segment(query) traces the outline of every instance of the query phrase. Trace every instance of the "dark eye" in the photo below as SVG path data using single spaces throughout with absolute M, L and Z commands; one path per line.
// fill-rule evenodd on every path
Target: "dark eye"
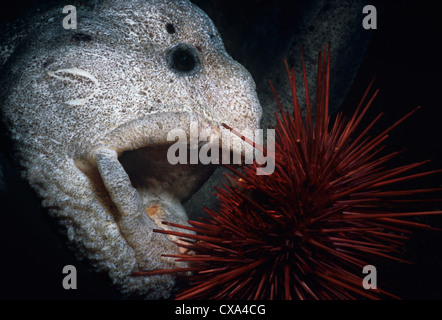
M 169 54 L 169 67 L 174 71 L 186 75 L 191 75 L 199 69 L 200 63 L 198 56 L 194 48 L 188 45 L 184 44 L 180 44 L 172 49 Z
M 176 32 L 175 29 L 174 25 L 170 23 L 169 23 L 167 24 L 166 25 L 166 29 L 169 34 L 174 34 Z

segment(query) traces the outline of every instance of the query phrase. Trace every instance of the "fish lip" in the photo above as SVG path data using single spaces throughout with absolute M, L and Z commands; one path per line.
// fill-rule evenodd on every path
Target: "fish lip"
M 118 126 L 98 137 L 91 143 L 82 143 L 83 147 L 76 150 L 82 150 L 74 157 L 77 159 L 82 159 L 96 167 L 93 153 L 99 148 L 114 150 L 117 154 L 119 163 L 122 155 L 126 152 L 140 150 L 147 147 L 166 147 L 172 145 L 176 142 L 175 137 L 171 140 L 166 139 L 170 130 L 179 129 L 185 132 L 188 144 L 187 147 L 190 148 L 190 124 L 194 121 L 198 123 L 198 134 L 205 130 L 209 130 L 213 138 L 218 139 L 220 150 L 225 150 L 223 139 L 226 132 L 228 139 L 240 139 L 224 126 L 224 122 L 213 120 L 206 115 L 191 111 L 178 111 L 172 113 L 176 115 L 179 120 L 178 125 L 174 125 L 168 118 L 172 112 L 165 112 L 151 113 L 139 118 L 130 120 Z M 240 131 L 240 133 L 247 132 L 259 129 L 259 124 L 251 122 Z M 228 146 L 230 152 L 238 152 L 231 140 Z M 198 149 L 209 143 L 210 138 L 206 141 L 198 141 Z M 151 126 L 157 126 L 157 130 L 152 130 Z M 245 149 L 241 149 L 241 158 L 243 155 Z M 153 121 L 152 118 L 158 118 Z
M 205 130 L 205 132 L 210 132 L 211 138 L 217 140 L 221 149 L 225 149 L 224 147 L 223 138 L 234 139 L 239 143 L 240 138 L 223 126 L 223 122 L 215 121 L 194 112 L 185 123 L 175 127 L 169 126 L 160 130 L 161 134 L 158 136 L 154 136 L 149 132 L 151 124 L 149 121 L 150 115 L 127 122 L 110 131 L 105 135 L 97 139 L 95 143 L 90 144 L 86 151 L 81 154 L 94 163 L 92 155 L 95 150 L 101 148 L 108 148 L 116 151 L 119 157 L 125 152 L 141 149 L 147 147 L 159 147 L 170 146 L 176 142 L 175 137 L 170 140 L 167 139 L 168 133 L 177 129 L 182 130 L 186 133 L 187 142 L 191 140 L 190 127 L 190 122 L 195 121 L 198 123 L 198 135 Z M 237 130 L 240 134 L 247 133 L 246 137 L 260 126 L 251 126 Z M 210 138 L 205 137 L 206 140 L 198 141 L 198 149 L 209 143 Z M 229 151 L 235 151 L 234 146 L 230 140 Z M 167 116 L 167 112 L 159 115 Z
M 76 149 L 75 158 L 83 159 L 94 163 L 93 154 L 97 149 L 104 148 L 115 150 L 119 156 L 125 152 L 151 146 L 165 146 L 173 144 L 176 140 L 170 141 L 166 140 L 169 132 L 175 129 L 183 130 L 186 134 L 188 141 L 190 137 L 189 132 L 190 122 L 194 121 L 198 122 L 198 128 L 199 132 L 203 129 L 209 129 L 213 132 L 220 132 L 221 124 L 199 113 L 186 111 L 173 112 L 180 121 L 178 125 L 174 125 L 167 119 L 171 113 L 165 112 L 152 113 L 136 119 L 130 120 L 97 137 L 92 141 L 82 141 Z M 157 130 L 152 130 L 155 126 Z M 153 116 L 156 120 L 152 121 Z

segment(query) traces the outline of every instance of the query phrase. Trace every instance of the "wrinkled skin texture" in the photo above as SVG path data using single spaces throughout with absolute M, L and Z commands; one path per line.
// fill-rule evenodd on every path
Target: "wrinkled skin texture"
M 96 270 L 107 272 L 115 285 L 125 294 L 138 294 L 150 298 L 168 298 L 174 285 L 173 276 L 130 277 L 135 270 L 170 268 L 178 265 L 172 258 L 163 258 L 161 254 L 177 252 L 177 247 L 165 236 L 154 233 L 152 229 L 165 227 L 159 222 L 164 220 L 184 224 L 187 218 L 181 203 L 190 197 L 211 173 L 212 167 L 199 165 L 169 165 L 166 158 L 167 147 L 173 142 L 167 141 L 167 132 L 178 127 L 189 134 L 190 122 L 197 122 L 199 131 L 206 130 L 214 140 L 225 134 L 221 121 L 249 135 L 260 125 L 261 109 L 250 74 L 226 53 L 221 39 L 211 20 L 199 9 L 187 1 L 103 1 L 92 7 L 77 7 L 78 30 L 63 30 L 60 19 L 50 19 L 60 15 L 60 7 L 35 17 L 32 32 L 17 40 L 2 73 L 9 76 L 2 79 L 1 101 L 3 117 L 15 147 L 16 156 L 23 169 L 23 175 L 42 200 L 42 205 L 61 223 L 79 255 L 87 259 Z M 197 62 L 190 72 L 178 71 L 171 57 L 178 45 L 185 45 Z M 240 146 L 233 145 L 234 152 Z

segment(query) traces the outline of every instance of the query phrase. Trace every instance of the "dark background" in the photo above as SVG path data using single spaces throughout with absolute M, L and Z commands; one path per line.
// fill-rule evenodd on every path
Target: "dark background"
M 378 20 L 378 30 L 373 34 L 366 57 L 361 66 L 354 84 L 342 108 L 344 113 L 350 114 L 361 96 L 368 80 L 376 75 L 375 88 L 380 88 L 380 94 L 376 99 L 367 120 L 371 119 L 380 112 L 385 112 L 380 124 L 374 131 L 382 130 L 416 107 L 421 106 L 419 110 L 392 132 L 387 142 L 389 151 L 406 150 L 403 154 L 390 164 L 399 165 L 430 159 L 430 163 L 419 170 L 434 170 L 442 168 L 442 129 L 441 125 L 442 115 L 442 105 L 439 98 L 439 94 L 442 83 L 442 64 L 440 56 L 437 52 L 442 33 L 442 20 L 437 17 L 435 9 L 428 1 L 388 1 L 382 10 Z M 406 260 L 414 262 L 414 265 L 394 264 L 384 277 L 392 281 L 396 293 L 404 299 L 442 299 L 442 232 L 415 230 L 411 240 L 407 242 L 405 256 Z M 409 187 L 442 186 L 442 173 L 410 182 Z M 439 228 L 442 228 L 442 216 L 413 219 Z M 428 208 L 441 210 L 441 202 Z M 441 198 L 441 193 L 432 196 Z
M 421 109 L 392 133 L 388 141 L 388 150 L 406 150 L 393 164 L 402 164 L 431 159 L 431 163 L 422 168 L 429 170 L 442 168 L 441 77 L 442 68 L 440 43 L 442 32 L 440 13 L 433 3 L 421 1 L 374 1 L 378 11 L 378 29 L 374 31 L 365 57 L 352 87 L 341 108 L 344 113 L 350 116 L 372 77 L 376 76 L 375 87 L 380 89 L 380 93 L 367 117 L 367 121 L 381 112 L 385 114 L 375 131 L 383 129 L 420 104 Z M 98 299 L 121 298 L 120 294 L 108 286 L 106 276 L 91 273 L 84 264 L 76 259 L 65 243 L 64 237 L 58 233 L 56 223 L 39 208 L 39 202 L 25 183 L 19 181 L 16 168 L 5 160 L 5 180 L 8 184 L 7 192 L 2 195 L 0 229 L 0 299 Z M 378 283 L 388 279 L 393 292 L 405 299 L 442 299 L 442 232 L 416 230 L 407 245 L 404 253 L 405 259 L 413 261 L 414 265 L 396 263 L 379 275 Z M 247 66 L 247 62 L 235 56 L 235 49 L 242 46 L 244 41 L 256 41 L 250 25 L 263 23 L 255 17 L 261 6 L 279 7 L 288 1 L 266 0 L 200 0 L 194 2 L 203 8 L 209 6 L 208 2 L 217 2 L 223 10 L 224 23 L 238 26 L 236 35 L 222 34 L 223 26 L 218 26 L 227 48 L 234 58 Z M 47 1 L 16 1 L 1 5 L 0 21 L 10 21 L 29 10 L 33 10 Z M 62 269 L 67 264 L 76 265 L 78 273 L 78 290 L 63 290 L 61 283 L 63 278 Z M 442 173 L 413 182 L 413 186 L 442 186 Z M 442 217 L 433 216 L 416 219 L 442 229 Z M 288 15 L 286 9 L 281 15 L 286 20 Z M 433 196 L 441 198 L 440 193 Z

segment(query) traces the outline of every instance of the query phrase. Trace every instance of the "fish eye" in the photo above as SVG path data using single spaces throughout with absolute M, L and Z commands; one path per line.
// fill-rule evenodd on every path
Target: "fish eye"
M 197 54 L 194 48 L 186 44 L 179 44 L 170 50 L 169 55 L 169 67 L 171 70 L 183 75 L 192 75 L 198 70 L 200 66 L 200 62 Z

